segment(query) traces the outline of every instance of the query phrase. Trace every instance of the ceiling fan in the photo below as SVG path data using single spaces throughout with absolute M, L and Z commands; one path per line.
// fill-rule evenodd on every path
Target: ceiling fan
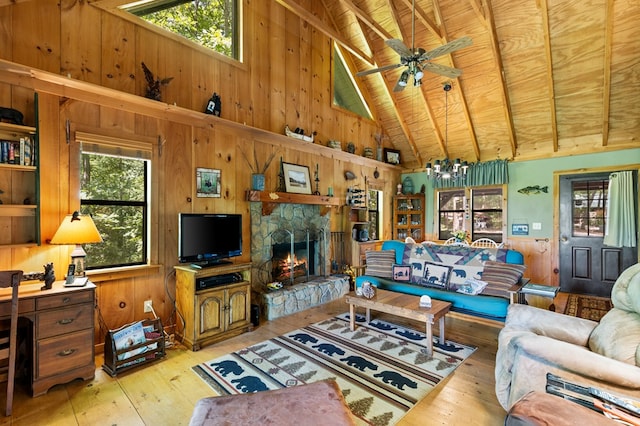
M 407 86 L 408 82 L 409 76 L 413 76 L 414 86 L 420 86 L 424 71 L 431 72 L 451 78 L 457 78 L 462 74 L 462 70 L 438 64 L 431 62 L 432 59 L 471 45 L 472 41 L 471 38 L 466 36 L 452 41 L 446 44 L 429 51 L 422 48 L 415 48 L 415 0 L 412 1 L 412 49 L 407 48 L 401 39 L 389 39 L 384 42 L 400 55 L 400 63 L 389 65 L 374 69 L 360 72 L 355 75 L 359 76 L 363 76 L 374 73 L 385 71 L 403 66 L 408 67 L 402 73 L 393 91 L 397 92 L 401 91 Z

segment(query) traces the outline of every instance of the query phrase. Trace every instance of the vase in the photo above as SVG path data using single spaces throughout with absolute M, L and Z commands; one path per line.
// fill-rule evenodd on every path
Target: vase
M 259 191 L 263 191 L 265 187 L 265 178 L 264 174 L 252 174 L 252 189 L 255 190 Z

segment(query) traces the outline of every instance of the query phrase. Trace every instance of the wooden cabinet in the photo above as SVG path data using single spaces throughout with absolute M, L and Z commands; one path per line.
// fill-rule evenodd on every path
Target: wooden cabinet
M 184 321 L 184 328 L 176 331 L 177 336 L 186 346 L 195 351 L 199 350 L 202 346 L 237 335 L 252 329 L 252 324 L 250 320 L 251 290 L 251 263 L 241 264 L 224 265 L 201 269 L 197 269 L 190 266 L 176 266 L 176 300 L 177 308 Z
M 0 122 L 0 227 L 3 231 L 0 235 L 0 246 L 34 246 L 40 244 L 39 207 L 38 145 L 37 128 Z
M 425 199 L 424 194 L 416 194 L 412 195 L 396 195 L 393 199 L 393 238 L 399 240 L 403 240 L 408 237 L 412 237 L 415 241 L 419 242 L 424 239 L 425 231 L 424 221 L 425 215 Z
M 21 284 L 19 299 L 19 317 L 27 320 L 19 328 L 18 339 L 30 349 L 25 352 L 29 359 L 29 377 L 33 396 L 44 394 L 52 386 L 65 383 L 78 378 L 86 380 L 92 379 L 95 375 L 94 352 L 94 311 L 95 285 L 89 282 L 82 288 L 64 288 L 64 280 L 53 283 L 52 289 L 40 291 L 41 283 L 33 284 Z M 10 295 L 0 295 L 0 319 L 6 318 L 10 313 Z

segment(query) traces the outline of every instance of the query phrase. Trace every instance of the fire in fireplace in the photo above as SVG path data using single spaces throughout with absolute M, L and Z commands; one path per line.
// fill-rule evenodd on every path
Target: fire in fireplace
M 317 240 L 310 240 L 307 248 L 307 241 L 293 243 L 294 250 L 291 254 L 291 243 L 280 243 L 272 245 L 272 279 L 287 284 L 291 282 L 295 282 L 296 278 L 305 277 L 316 274 L 315 267 L 316 262 L 315 255 Z

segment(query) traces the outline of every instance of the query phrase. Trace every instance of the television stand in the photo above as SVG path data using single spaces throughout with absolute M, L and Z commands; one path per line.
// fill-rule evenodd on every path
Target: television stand
M 188 264 L 182 264 L 174 267 L 176 274 L 176 305 L 178 310 L 184 317 L 184 326 L 182 330 L 176 332 L 176 337 L 188 348 L 194 351 L 198 350 L 203 346 L 232 337 L 253 329 L 253 325 L 251 321 L 251 263 L 237 263 L 233 264 L 217 264 L 215 268 L 196 269 Z M 238 281 L 203 289 L 197 289 L 197 281 L 231 274 L 238 275 Z

